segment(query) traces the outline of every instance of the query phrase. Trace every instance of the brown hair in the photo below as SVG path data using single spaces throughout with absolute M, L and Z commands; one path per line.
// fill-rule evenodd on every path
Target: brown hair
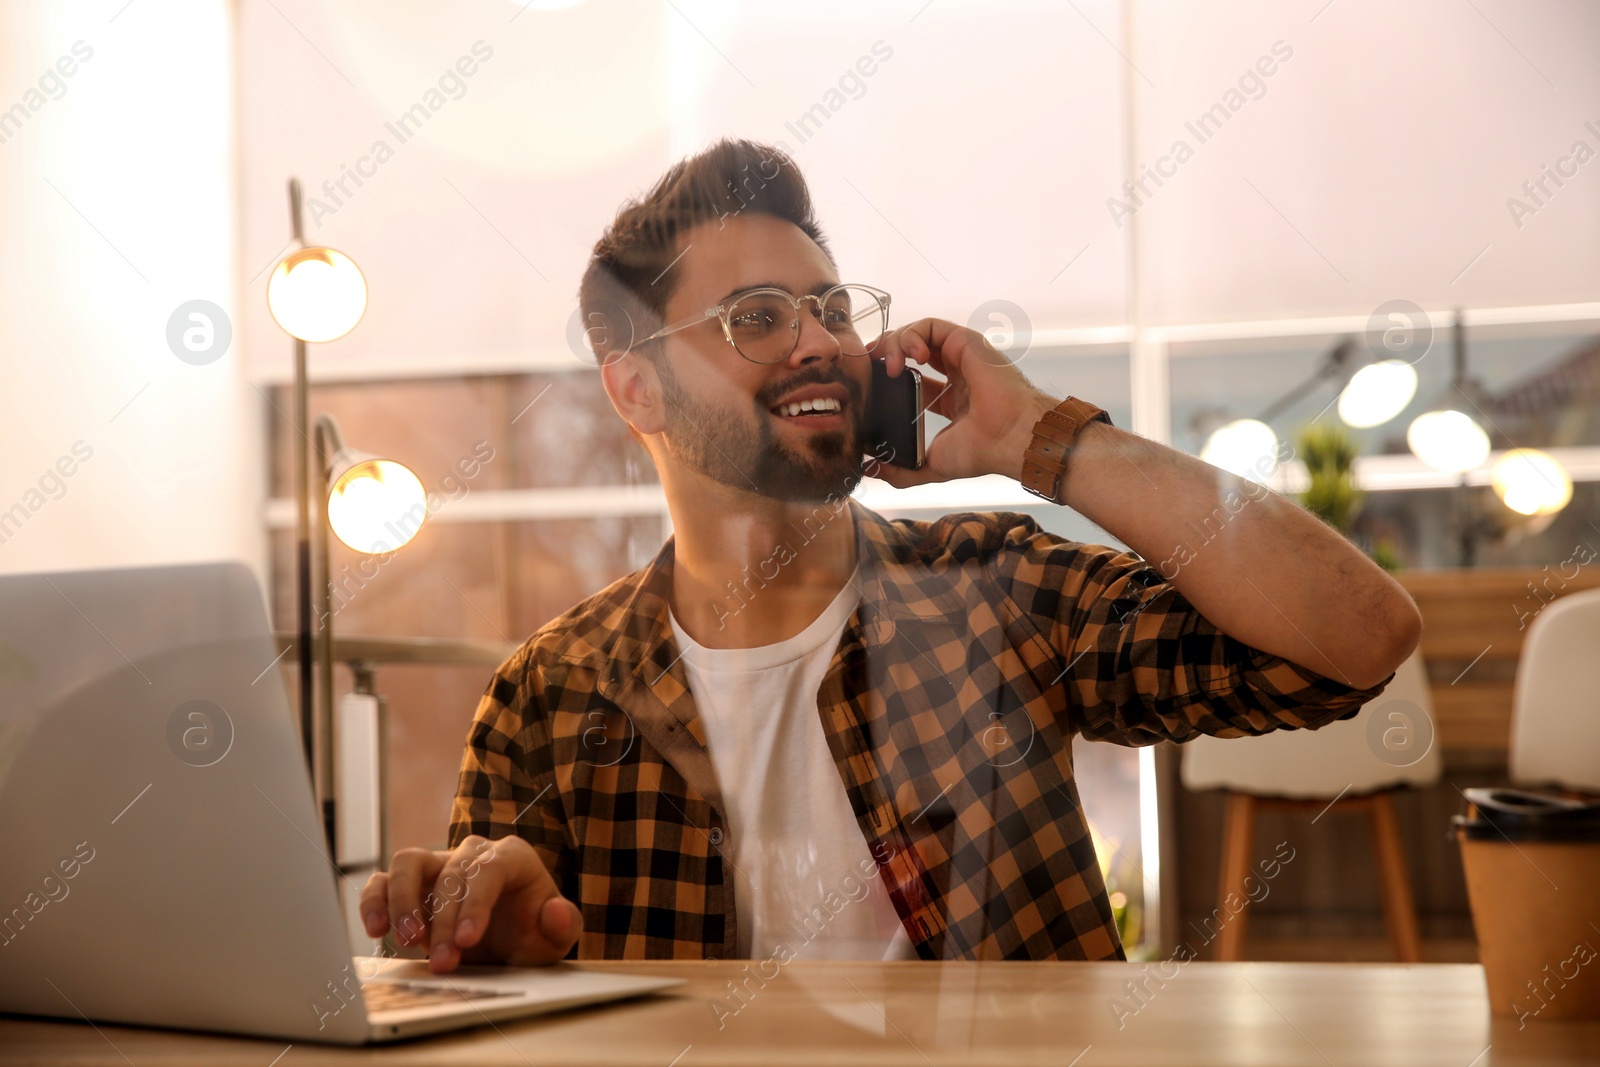
M 809 189 L 794 160 L 778 148 L 745 139 L 724 139 L 670 167 L 643 197 L 625 203 L 595 245 L 579 288 L 580 311 L 593 346 L 625 352 L 636 340 L 650 335 L 665 325 L 665 307 L 675 285 L 676 273 L 669 270 L 678 254 L 678 236 L 704 222 L 752 211 L 792 222 L 834 260 L 815 217 Z

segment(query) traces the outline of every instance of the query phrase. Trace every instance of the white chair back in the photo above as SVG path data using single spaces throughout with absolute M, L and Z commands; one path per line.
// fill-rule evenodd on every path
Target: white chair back
M 1553 784 L 1580 791 L 1600 792 L 1600 590 L 1590 590 L 1561 597 L 1542 609 L 1530 625 L 1521 651 L 1516 676 L 1509 761 L 1511 777 L 1518 784 L 1536 787 Z
M 1403 784 L 1424 785 L 1439 781 L 1442 767 L 1431 697 L 1419 651 L 1402 663 L 1388 687 L 1354 717 L 1312 730 L 1279 730 L 1265 735 L 1228 739 L 1204 736 L 1183 744 L 1182 780 L 1189 789 L 1221 788 L 1256 795 L 1307 799 L 1356 795 Z

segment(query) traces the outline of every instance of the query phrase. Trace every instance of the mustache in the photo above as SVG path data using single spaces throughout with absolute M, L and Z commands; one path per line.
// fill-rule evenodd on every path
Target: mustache
M 765 409 L 769 408 L 785 395 L 794 390 L 809 385 L 839 385 L 845 387 L 851 405 L 859 408 L 862 402 L 862 388 L 856 381 L 841 370 L 836 369 L 831 371 L 823 368 L 803 370 L 787 380 L 775 383 L 768 389 L 763 390 L 756 400 Z

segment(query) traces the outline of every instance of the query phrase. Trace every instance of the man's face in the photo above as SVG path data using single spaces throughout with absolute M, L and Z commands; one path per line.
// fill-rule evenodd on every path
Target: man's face
M 797 345 L 787 359 L 771 364 L 753 364 L 728 343 L 715 317 L 669 335 L 656 365 L 667 407 L 664 444 L 669 457 L 723 484 L 785 501 L 816 501 L 849 494 L 861 480 L 870 371 L 869 356 L 841 354 L 837 338 L 815 317 L 813 302 L 803 304 Z M 705 223 L 681 237 L 680 248 L 688 248 L 670 270 L 681 273 L 667 307 L 667 323 L 678 323 L 727 300 L 733 293 L 769 285 L 796 295 L 821 292 L 840 281 L 824 252 L 795 225 L 770 216 L 754 214 Z M 832 396 L 843 406 L 837 414 L 786 414 L 776 408 L 794 400 Z

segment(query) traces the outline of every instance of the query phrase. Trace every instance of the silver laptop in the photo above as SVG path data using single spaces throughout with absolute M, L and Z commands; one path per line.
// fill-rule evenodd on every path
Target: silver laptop
M 599 973 L 564 963 L 546 968 L 465 967 L 445 976 L 430 975 L 424 961 L 353 957 L 330 861 L 257 581 L 242 564 L 211 564 L 0 577 L 0 1011 L 352 1045 L 393 1040 L 644 994 L 678 984 L 678 980 Z

